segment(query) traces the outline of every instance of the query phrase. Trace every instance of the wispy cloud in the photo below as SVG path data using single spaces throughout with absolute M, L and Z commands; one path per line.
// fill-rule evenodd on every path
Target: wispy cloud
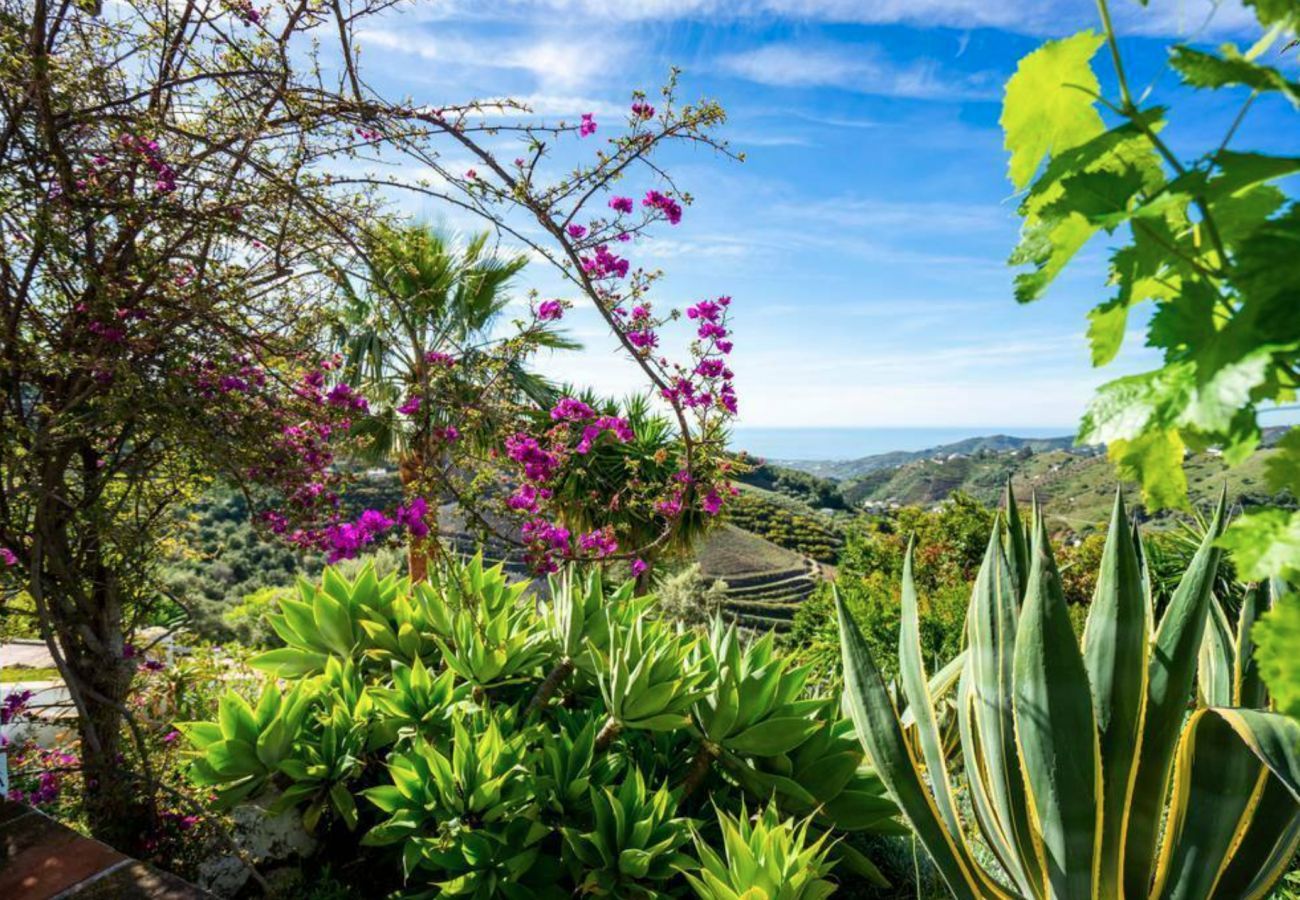
M 433 33 L 419 27 L 402 30 L 380 28 L 363 30 L 357 36 L 362 46 L 416 56 L 422 59 L 469 68 L 514 69 L 531 75 L 542 96 L 552 92 L 566 92 L 586 88 L 599 81 L 624 54 L 625 46 L 605 34 L 600 37 L 569 34 L 553 36 L 533 34 L 517 39 L 505 39 L 476 36 L 472 40 L 441 32 Z
M 1042 0 L 1030 4 L 1021 0 L 795 0 L 543 0 L 511 0 L 500 7 L 504 15 L 524 15 L 541 10 L 615 21 L 635 21 L 688 19 L 724 21 L 779 17 L 834 23 L 914 25 L 920 27 L 980 28 L 985 27 L 1030 34 L 1062 33 L 1097 23 L 1093 0 Z M 1118 4 L 1114 14 L 1120 25 L 1131 33 L 1168 35 L 1223 34 L 1257 28 L 1250 12 L 1237 0 L 1151 0 L 1145 9 L 1132 4 Z
M 723 71 L 761 84 L 784 87 L 835 87 L 859 93 L 916 99 L 969 100 L 992 100 L 999 96 L 1000 77 L 993 73 L 958 74 L 944 73 L 935 61 L 916 60 L 903 64 L 893 63 L 878 49 L 869 45 L 807 44 L 786 43 L 765 45 L 719 59 L 718 66 Z

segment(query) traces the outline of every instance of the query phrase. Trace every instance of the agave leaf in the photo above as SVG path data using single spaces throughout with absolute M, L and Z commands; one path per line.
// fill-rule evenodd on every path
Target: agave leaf
M 1147 688 L 1149 639 L 1146 600 L 1139 558 L 1131 535 L 1121 493 L 1117 492 L 1100 568 L 1096 591 L 1089 614 L 1084 637 L 1084 659 L 1098 728 L 1103 782 L 1103 827 L 1098 892 L 1103 897 L 1120 896 L 1127 813 L 1137 768 Z
M 1036 516 L 1033 562 L 1015 642 L 1013 686 L 1016 735 L 1043 862 L 1042 878 L 1058 900 L 1094 900 L 1101 838 L 1102 789 L 1100 751 L 1087 672 L 1071 626 L 1042 515 Z
M 1235 667 L 1233 681 L 1234 700 L 1228 705 L 1257 709 L 1269 706 L 1267 689 L 1260 675 L 1252 633 L 1255 622 L 1272 608 L 1277 599 L 1286 592 L 1286 586 L 1279 579 L 1270 580 L 1251 587 L 1246 593 L 1238 619 L 1235 650 Z
M 1046 889 L 1041 876 L 1040 856 L 1029 818 L 1028 800 L 1020 765 L 1020 752 L 1016 744 L 1013 696 L 1013 653 L 1019 611 L 1017 579 L 1001 540 L 1001 527 L 994 527 L 974 587 L 967 619 L 970 703 L 959 707 L 959 717 L 967 711 L 973 721 L 963 742 L 963 758 L 975 761 L 982 780 L 979 789 L 987 799 L 991 826 L 984 829 L 990 846 L 1007 848 L 1008 872 L 1024 894 L 1041 898 Z
M 1148 692 L 1137 777 L 1131 801 L 1125 853 L 1124 895 L 1139 897 L 1148 895 L 1155 863 L 1156 845 L 1177 741 L 1192 692 L 1198 653 L 1208 613 L 1210 596 L 1221 553 L 1215 543 L 1223 532 L 1227 493 L 1222 496 L 1204 539 L 1184 574 L 1155 633 L 1149 664 Z
M 929 853 L 946 884 L 957 900 L 979 900 L 982 896 L 977 878 L 959 852 L 953 835 L 948 831 L 930 798 L 882 677 L 872 658 L 866 641 L 836 592 L 835 598 L 841 640 L 845 685 L 845 703 L 861 740 L 880 776 Z
M 901 621 L 899 643 L 900 674 L 908 709 L 914 712 L 920 746 L 929 775 L 937 808 L 961 852 L 968 855 L 961 823 L 952 793 L 942 742 L 928 685 L 921 651 L 918 604 L 913 574 L 913 543 L 909 542 L 905 557 L 902 578 Z
M 1152 898 L 1208 898 L 1213 894 L 1219 878 L 1244 838 L 1271 773 L 1241 741 L 1224 718 L 1198 710 L 1183 732 L 1176 758 L 1171 802 L 1155 873 Z
M 1231 626 L 1216 596 L 1211 594 L 1207 619 L 1198 656 L 1197 688 L 1204 706 L 1233 706 L 1234 685 L 1236 665 L 1235 652 L 1235 642 Z

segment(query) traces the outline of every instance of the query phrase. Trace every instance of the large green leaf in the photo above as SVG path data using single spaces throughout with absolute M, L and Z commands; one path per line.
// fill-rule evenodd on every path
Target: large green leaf
M 1120 896 L 1127 812 L 1137 766 L 1148 678 L 1148 627 L 1145 592 L 1138 557 L 1121 495 L 1117 492 L 1101 563 L 1096 590 L 1087 621 L 1084 639 L 1084 657 L 1098 729 L 1103 782 L 1103 823 L 1098 893 L 1102 897 Z
M 1042 855 L 1043 874 L 1053 900 L 1094 900 L 1101 839 L 1102 776 L 1099 744 L 1087 672 L 1070 620 L 1041 513 L 1036 523 L 1031 574 L 1016 635 L 1013 682 L 1016 735 Z
M 1292 592 L 1273 600 L 1273 607 L 1255 626 L 1252 633 L 1257 648 L 1256 657 L 1259 675 L 1267 686 L 1278 710 L 1294 717 L 1300 717 L 1300 595 Z M 1274 590 L 1281 590 L 1280 583 L 1274 582 Z
M 1009 177 L 1018 190 L 1027 186 L 1045 157 L 1079 145 L 1103 130 L 1103 122 L 1093 106 L 1093 97 L 1101 89 L 1089 63 L 1103 39 L 1090 30 L 1059 41 L 1050 41 L 1021 60 L 1015 74 L 1008 80 L 1000 122 L 1005 132 L 1005 145 L 1010 154 Z
M 1126 896 L 1146 896 L 1150 889 L 1159 831 L 1175 750 L 1192 691 L 1198 655 L 1221 553 L 1216 544 L 1223 530 L 1227 495 L 1221 498 L 1204 539 L 1183 576 L 1156 631 L 1150 656 L 1147 700 L 1138 772 L 1132 799 L 1125 856 L 1124 890 Z

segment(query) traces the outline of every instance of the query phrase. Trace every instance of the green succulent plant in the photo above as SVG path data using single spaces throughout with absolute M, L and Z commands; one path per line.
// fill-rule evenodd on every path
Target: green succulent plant
M 610 783 L 626 759 L 620 754 L 595 754 L 595 736 L 604 717 L 592 714 L 581 717 L 561 714 L 557 729 L 544 732 L 541 742 L 538 772 L 544 804 L 549 812 L 561 817 L 589 813 L 591 809 L 591 789 Z
M 670 730 L 688 727 L 692 705 L 706 694 L 708 675 L 696 650 L 697 638 L 690 633 L 644 617 L 638 617 L 629 626 L 616 625 L 611 614 L 609 655 L 601 654 L 602 663 L 598 670 L 599 687 L 608 712 L 608 719 L 596 738 L 596 747 L 603 750 L 623 729 Z
M 679 848 L 691 840 L 691 820 L 676 815 L 679 797 L 664 784 L 652 793 L 648 791 L 640 770 L 633 767 L 617 789 L 591 787 L 591 805 L 594 815 L 594 827 L 588 830 L 570 827 L 563 830 L 566 847 L 580 865 L 578 892 L 599 896 L 630 897 L 659 896 L 659 885 L 693 863 L 693 859 L 679 852 Z
M 822 726 L 817 715 L 829 704 L 825 699 L 804 697 L 809 667 L 793 665 L 790 658 L 777 653 L 774 633 L 770 632 L 755 640 L 746 642 L 738 633 L 735 625 L 725 625 L 717 618 L 711 629 L 704 660 L 710 688 L 693 708 L 695 722 L 705 741 L 721 750 L 751 756 L 772 756 L 788 752 L 804 742 Z
M 261 789 L 280 771 L 280 766 L 291 757 L 316 699 L 315 684 L 299 682 L 286 693 L 271 682 L 264 686 L 258 703 L 254 708 L 238 693 L 230 690 L 219 699 L 217 722 L 184 722 L 176 724 L 193 748 L 189 775 L 195 783 L 213 789 L 219 808 L 229 808 Z
M 734 816 L 720 810 L 717 817 L 722 836 L 723 854 L 719 853 L 696 831 L 695 848 L 702 864 L 698 870 L 687 870 L 684 874 L 697 896 L 706 900 L 821 900 L 835 891 L 837 885 L 825 877 L 834 865 L 829 856 L 830 845 L 826 836 L 813 837 L 807 821 L 799 823 L 792 819 L 783 819 L 775 804 L 769 804 L 751 819 L 742 803 L 739 814 Z
M 838 604 L 848 707 L 860 737 L 888 788 L 956 898 L 1048 898 L 1149 897 L 1154 899 L 1263 898 L 1288 864 L 1300 839 L 1300 724 L 1271 711 L 1247 661 L 1254 650 L 1244 629 L 1232 641 L 1212 593 L 1224 523 L 1223 503 L 1160 620 L 1156 621 L 1139 545 L 1118 495 L 1081 647 L 1072 629 L 1042 516 L 1036 511 L 1028 535 L 1011 500 L 1005 525 L 996 524 L 973 592 L 967 622 L 969 648 L 957 693 L 962 757 L 974 820 L 963 817 L 940 742 L 917 639 L 918 601 L 905 571 L 899 657 L 904 695 L 914 713 L 922 754 L 915 753 L 865 641 L 843 604 Z M 1205 701 L 1261 701 L 1261 709 L 1203 705 L 1188 713 L 1199 668 Z M 989 848 L 998 865 L 990 871 L 971 852 L 975 835 Z
M 250 662 L 253 667 L 279 677 L 295 678 L 322 673 L 330 657 L 361 660 L 369 656 L 382 662 L 389 657 L 410 661 L 423 649 L 417 625 L 411 623 L 413 612 L 407 599 L 410 586 L 393 574 L 378 580 L 372 566 L 367 565 L 352 582 L 345 578 L 334 568 L 326 568 L 319 587 L 304 579 L 298 579 L 297 598 L 286 596 L 279 599 L 280 612 L 267 615 L 268 622 L 287 646 L 256 655 Z
M 393 663 L 391 686 L 375 686 L 369 690 L 378 714 L 378 727 L 382 734 L 382 742 L 387 743 L 420 735 L 430 739 L 450 732 L 448 719 L 452 712 L 461 707 L 471 696 L 470 685 L 457 681 L 455 671 L 449 668 L 436 675 L 418 657 L 411 667 L 401 663 Z

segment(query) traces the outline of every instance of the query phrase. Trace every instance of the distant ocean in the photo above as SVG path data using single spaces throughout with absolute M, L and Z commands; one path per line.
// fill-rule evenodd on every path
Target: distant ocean
M 895 451 L 919 451 L 969 438 L 1002 434 L 1017 437 L 1048 438 L 1074 434 L 1075 427 L 1070 425 L 1053 427 L 875 427 L 853 428 L 741 427 L 734 428 L 731 444 L 732 450 L 744 450 L 755 456 L 767 459 L 832 460 L 848 460 Z

